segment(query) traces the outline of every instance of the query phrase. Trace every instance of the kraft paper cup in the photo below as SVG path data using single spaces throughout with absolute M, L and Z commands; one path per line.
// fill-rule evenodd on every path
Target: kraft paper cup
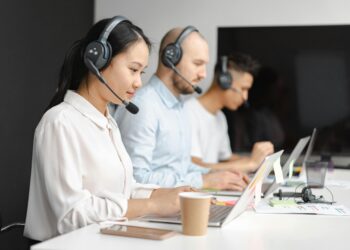
M 207 232 L 210 205 L 212 196 L 210 194 L 195 192 L 183 192 L 179 194 L 180 197 L 181 215 L 183 234 L 191 236 L 201 236 L 206 234 Z

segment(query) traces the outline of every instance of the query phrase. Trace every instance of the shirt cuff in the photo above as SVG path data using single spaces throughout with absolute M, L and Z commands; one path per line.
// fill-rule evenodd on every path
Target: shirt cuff
M 192 164 L 191 170 L 194 171 L 198 171 L 202 174 L 206 174 L 210 172 L 211 169 L 209 168 L 204 167 L 197 165 L 193 163 Z
M 202 174 L 198 171 L 194 172 L 192 172 L 188 174 L 187 174 L 185 182 L 186 185 L 190 185 L 191 187 L 198 188 L 202 188 L 203 184 L 203 179 Z
M 135 184 L 133 192 L 131 194 L 131 198 L 136 199 L 146 199 L 150 198 L 151 195 L 154 190 L 159 188 L 159 186 L 158 185 L 148 184 L 142 184 L 136 183 L 138 184 Z

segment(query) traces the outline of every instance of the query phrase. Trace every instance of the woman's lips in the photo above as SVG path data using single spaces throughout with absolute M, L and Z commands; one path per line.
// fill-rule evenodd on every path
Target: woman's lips
M 131 97 L 133 97 L 135 94 L 135 92 L 133 91 L 127 91 L 127 94 Z

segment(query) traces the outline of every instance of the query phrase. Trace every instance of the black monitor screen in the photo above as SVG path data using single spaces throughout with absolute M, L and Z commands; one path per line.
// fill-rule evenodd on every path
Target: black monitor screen
M 249 54 L 258 60 L 262 66 L 260 72 L 256 75 L 253 86 L 249 93 L 249 108 L 243 107 L 236 111 L 224 110 L 229 124 L 229 131 L 233 152 L 250 151 L 255 141 L 269 140 L 273 142 L 276 148 L 291 151 L 300 138 L 311 134 L 314 127 L 318 128 L 319 134 L 315 143 L 314 151 L 331 153 L 335 155 L 350 155 L 350 25 L 341 25 L 337 26 L 297 26 L 275 27 L 248 27 L 218 28 L 218 56 L 237 51 Z

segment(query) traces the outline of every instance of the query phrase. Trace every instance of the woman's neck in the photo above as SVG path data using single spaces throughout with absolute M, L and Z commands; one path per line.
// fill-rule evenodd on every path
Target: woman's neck
M 88 101 L 99 111 L 105 116 L 107 116 L 107 106 L 108 102 L 104 100 L 103 99 L 97 92 L 92 89 L 94 88 L 88 88 L 88 85 L 84 84 L 81 84 L 77 91 L 77 93 L 84 97 L 87 101 Z

